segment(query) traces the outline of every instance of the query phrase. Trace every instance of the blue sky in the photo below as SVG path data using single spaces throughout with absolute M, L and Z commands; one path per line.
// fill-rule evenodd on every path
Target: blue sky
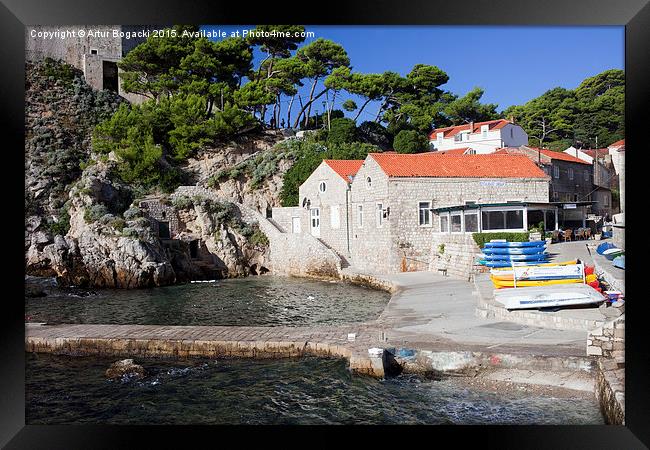
M 624 69 L 624 26 L 558 27 L 462 26 L 306 26 L 307 30 L 315 32 L 315 37 L 306 39 L 305 44 L 320 37 L 332 40 L 342 45 L 348 53 L 353 70 L 368 73 L 379 73 L 389 70 L 405 75 L 418 63 L 437 65 L 449 75 L 450 81 L 441 87 L 462 96 L 477 85 L 485 90 L 482 102 L 497 103 L 499 112 L 512 104 L 522 104 L 554 87 L 575 88 L 586 78 L 608 69 Z M 236 26 L 204 26 L 226 31 L 252 29 L 251 25 Z M 369 105 L 366 120 L 372 119 L 378 107 Z M 256 52 L 256 63 L 264 56 Z M 322 113 L 323 108 L 319 101 L 318 108 Z M 341 101 L 349 96 L 343 95 Z

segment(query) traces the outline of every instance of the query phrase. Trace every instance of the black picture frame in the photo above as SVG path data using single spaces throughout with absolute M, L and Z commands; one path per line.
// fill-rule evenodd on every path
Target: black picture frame
M 356 1 L 318 3 L 288 2 L 261 4 L 199 0 L 174 1 L 82 0 L 40 2 L 36 0 L 2 0 L 0 60 L 2 64 L 0 95 L 4 133 L 3 169 L 5 217 L 17 230 L 7 231 L 5 261 L 9 261 L 6 285 L 16 289 L 2 296 L 3 320 L 0 362 L 2 366 L 0 444 L 9 448 L 186 448 L 205 438 L 210 447 L 226 445 L 225 436 L 236 438 L 236 445 L 246 444 L 252 439 L 264 437 L 262 445 L 298 443 L 321 446 L 329 435 L 335 445 L 355 445 L 335 429 L 316 427 L 255 427 L 122 426 L 25 426 L 24 396 L 24 307 L 22 293 L 24 250 L 20 242 L 19 213 L 24 204 L 18 193 L 23 165 L 24 129 L 24 26 L 39 24 L 97 24 L 180 23 L 235 24 L 269 23 L 401 25 L 535 25 L 554 26 L 625 25 L 626 117 L 626 149 L 633 152 L 627 162 L 628 182 L 627 241 L 641 233 L 644 196 L 643 174 L 635 176 L 636 171 L 647 171 L 649 150 L 641 132 L 647 132 L 647 110 L 650 98 L 650 5 L 647 0 L 544 0 L 476 0 L 460 2 L 422 1 L 379 1 L 371 3 Z M 415 433 L 431 445 L 440 446 L 450 441 L 460 443 L 471 437 L 477 444 L 500 448 L 569 448 L 576 449 L 647 448 L 650 442 L 647 332 L 643 303 L 642 257 L 648 250 L 646 232 L 645 245 L 628 245 L 627 289 L 631 300 L 627 302 L 626 353 L 626 426 L 597 426 L 425 427 L 354 427 L 352 431 L 380 438 L 382 443 L 391 438 L 405 445 L 415 445 Z M 17 210 L 9 215 L 8 203 Z

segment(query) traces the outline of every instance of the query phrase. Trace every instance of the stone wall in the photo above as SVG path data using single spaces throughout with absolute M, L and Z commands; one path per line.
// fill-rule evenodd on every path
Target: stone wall
M 615 246 L 622 249 L 625 249 L 625 227 L 624 222 L 620 224 L 614 224 L 612 227 L 612 241 Z
M 437 233 L 432 236 L 429 265 L 429 270 L 434 271 L 443 270 L 448 275 L 465 279 L 469 279 L 474 270 L 475 263 L 477 256 L 482 252 L 474 240 L 471 233 L 463 234 L 447 234 Z
M 139 206 L 149 218 L 154 219 L 152 223 L 155 232 L 159 235 L 159 230 L 160 222 L 167 222 L 169 225 L 170 238 L 175 238 L 175 236 L 185 228 L 180 221 L 176 209 L 170 204 L 168 204 L 161 199 L 155 198 L 157 199 L 148 199 L 139 202 Z
M 270 269 L 272 273 L 297 276 L 308 276 L 330 278 L 339 278 L 341 267 L 341 258 L 321 242 L 309 234 L 295 234 L 285 232 L 252 208 L 238 203 L 231 202 L 239 209 L 243 221 L 249 224 L 257 223 L 261 230 L 269 238 L 270 256 Z M 207 189 L 196 186 L 179 186 L 172 196 L 202 197 L 220 201 L 231 201 L 218 196 Z
M 590 331 L 587 338 L 587 355 L 602 356 L 613 358 L 624 359 L 625 349 L 625 315 L 623 314 L 615 319 L 606 322 L 601 326 Z
M 272 218 L 275 223 L 281 228 L 281 231 L 288 233 L 292 233 L 293 231 L 292 224 L 293 218 L 297 217 L 301 220 L 300 226 L 302 231 L 302 221 L 304 221 L 303 216 L 304 212 L 304 208 L 298 207 L 277 207 L 272 209 Z

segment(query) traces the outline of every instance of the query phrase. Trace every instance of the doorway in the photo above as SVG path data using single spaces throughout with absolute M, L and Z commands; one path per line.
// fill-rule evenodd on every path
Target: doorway
M 310 211 L 310 218 L 311 234 L 314 236 L 319 237 L 320 235 L 320 208 L 312 208 Z

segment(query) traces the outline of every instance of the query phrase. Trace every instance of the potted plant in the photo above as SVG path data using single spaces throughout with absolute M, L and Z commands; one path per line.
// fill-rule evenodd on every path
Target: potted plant
M 547 246 L 551 244 L 553 239 L 552 240 L 553 234 L 552 232 L 546 232 L 545 235 L 545 239 Z

